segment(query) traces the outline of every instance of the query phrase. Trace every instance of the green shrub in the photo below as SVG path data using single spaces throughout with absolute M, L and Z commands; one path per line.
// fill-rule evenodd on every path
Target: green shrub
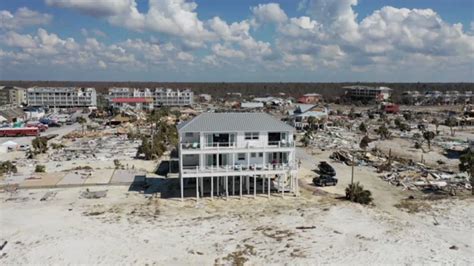
M 358 182 L 353 184 L 349 184 L 345 191 L 346 195 L 345 198 L 350 201 L 362 204 L 369 204 L 371 203 L 373 199 L 370 191 L 369 190 L 365 190 L 361 184 L 360 186 L 359 182 Z
M 36 165 L 35 170 L 36 173 L 44 173 L 46 170 L 45 166 L 43 165 Z

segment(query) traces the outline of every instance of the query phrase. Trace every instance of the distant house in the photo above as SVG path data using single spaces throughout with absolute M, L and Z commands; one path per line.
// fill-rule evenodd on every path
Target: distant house
M 241 102 L 240 105 L 241 108 L 244 109 L 253 109 L 262 108 L 264 107 L 264 103 L 260 102 Z
M 138 97 L 134 98 L 115 98 L 111 99 L 111 107 L 120 109 L 129 108 L 137 110 L 152 110 L 153 108 L 153 100 L 152 98 L 142 97 Z
M 308 119 L 311 117 L 313 117 L 322 124 L 322 122 L 328 118 L 328 109 L 325 107 L 317 105 L 302 104 L 298 104 L 294 110 L 289 112 L 289 120 L 291 125 L 300 130 L 305 128 L 309 126 Z
M 199 100 L 202 102 L 210 102 L 212 100 L 212 96 L 209 94 L 200 94 L 199 96 Z
M 298 98 L 298 103 L 307 104 L 315 104 L 319 103 L 322 99 L 322 97 L 320 94 L 314 93 L 308 93 L 310 94 L 306 94 Z
M 212 197 L 216 195 L 238 195 L 264 193 L 269 195 L 272 191 L 296 193 L 297 189 L 297 165 L 295 155 L 294 128 L 265 113 L 203 113 L 194 119 L 178 124 L 179 140 L 179 160 L 181 196 L 183 199 L 185 188 L 196 187 L 196 197 L 201 197 L 206 193 Z
M 352 100 L 369 101 L 385 101 L 389 99 L 392 93 L 392 89 L 385 87 L 374 87 L 355 85 L 357 86 L 347 86 L 343 87 L 345 90 L 345 96 Z

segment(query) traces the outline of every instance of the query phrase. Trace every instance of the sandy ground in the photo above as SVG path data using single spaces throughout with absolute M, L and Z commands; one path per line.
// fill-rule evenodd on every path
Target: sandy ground
M 449 264 L 472 265 L 474 246 L 474 199 L 437 201 L 432 203 L 432 209 L 424 213 L 410 214 L 399 211 L 396 215 L 377 207 L 368 207 L 350 203 L 326 196 L 314 196 L 304 190 L 300 197 L 271 198 L 216 200 L 202 199 L 198 203 L 190 199 L 183 202 L 171 199 L 164 199 L 129 191 L 126 186 L 93 187 L 92 190 L 108 189 L 107 197 L 99 199 L 85 199 L 79 197 L 84 188 L 74 188 L 47 190 L 21 190 L 15 194 L 5 193 L 0 194 L 0 242 L 9 241 L 0 253 L 0 262 L 5 265 L 20 264 L 165 264 L 177 265 L 222 263 L 229 264 L 245 262 L 250 265 L 275 264 L 288 264 L 313 265 L 317 263 L 369 265 L 392 264 Z M 48 190 L 56 193 L 46 201 L 39 200 Z

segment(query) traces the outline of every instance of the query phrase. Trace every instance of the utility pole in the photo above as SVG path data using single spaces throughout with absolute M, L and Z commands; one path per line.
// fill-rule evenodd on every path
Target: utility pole
M 351 186 L 353 185 L 354 177 L 354 156 L 355 158 L 354 153 L 353 151 L 351 155 L 352 155 L 351 171 Z

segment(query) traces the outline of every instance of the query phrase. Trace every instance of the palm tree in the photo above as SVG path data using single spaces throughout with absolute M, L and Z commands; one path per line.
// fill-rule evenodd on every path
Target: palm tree
M 428 149 L 431 150 L 431 140 L 434 139 L 435 135 L 435 133 L 431 131 L 424 131 L 423 133 L 423 137 L 427 142 L 428 145 Z
M 436 118 L 433 118 L 432 123 L 433 124 L 435 125 L 435 131 L 438 136 L 438 132 L 439 122 Z
M 309 129 L 310 131 L 314 130 L 314 129 L 316 122 L 316 118 L 312 116 L 309 116 L 307 120 Z
M 302 141 L 304 147 L 308 147 L 311 141 L 312 137 L 311 133 L 307 131 L 303 136 Z
M 447 120 L 446 118 L 445 125 L 449 127 L 451 132 L 451 136 L 454 136 L 455 134 L 453 127 L 456 126 L 457 122 L 455 118 L 451 116 L 450 117 L 449 116 Z
M 366 133 L 367 133 L 367 127 L 363 121 L 359 126 L 359 128 L 358 128 L 361 132 Z
M 381 139 L 387 139 L 389 138 L 391 134 L 387 127 L 386 127 L 385 124 L 382 125 L 378 128 L 377 133 L 380 135 Z
M 85 125 L 87 122 L 86 118 L 85 118 L 81 116 L 77 118 L 77 122 L 81 125 L 82 130 L 82 134 L 84 134 L 85 129 Z

